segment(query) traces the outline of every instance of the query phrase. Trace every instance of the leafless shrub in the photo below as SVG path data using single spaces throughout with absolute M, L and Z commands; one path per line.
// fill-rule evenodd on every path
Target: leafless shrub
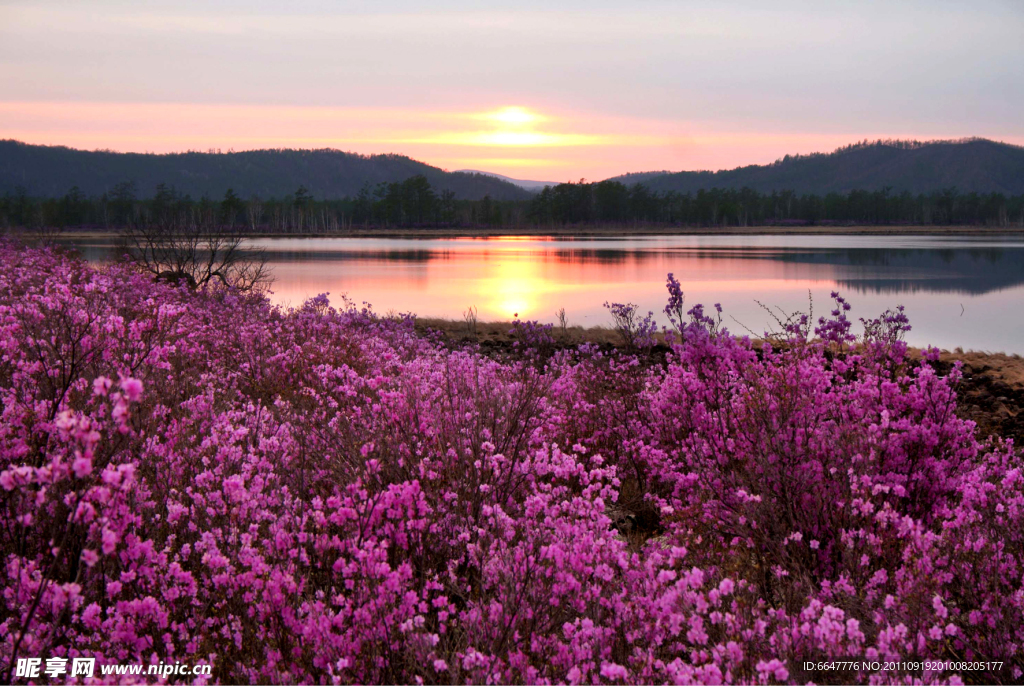
M 26 229 L 25 236 L 28 240 L 34 243 L 49 244 L 58 241 L 64 233 L 63 228 L 52 224 L 43 223 L 36 224 Z
M 754 300 L 758 305 L 768 316 L 771 321 L 767 324 L 767 328 L 760 332 L 753 330 L 732 316 L 733 321 L 749 333 L 756 339 L 761 339 L 776 345 L 783 345 L 794 336 L 808 338 L 813 324 L 813 295 L 809 289 L 808 294 L 808 311 L 797 311 L 788 313 L 779 306 L 770 306 L 756 299 Z
M 613 322 L 613 327 L 619 335 L 622 344 L 628 351 L 645 350 L 649 349 L 656 344 L 655 334 L 658 329 L 652 311 L 642 317 L 638 306 L 632 303 L 605 303 L 604 305 L 610 312 Z
M 478 309 L 474 306 L 470 306 L 463 314 L 463 318 L 466 325 L 466 329 L 468 334 L 475 336 L 477 335 L 478 325 Z
M 564 306 L 556 312 L 558 335 L 561 340 L 565 341 L 568 337 L 568 325 L 567 316 Z
M 121 232 L 122 247 L 129 258 L 156 278 L 173 283 L 186 282 L 192 289 L 200 289 L 212 284 L 220 284 L 245 292 L 260 291 L 268 287 L 272 280 L 265 252 L 248 250 L 243 247 L 244 236 L 219 226 L 211 217 L 183 214 L 178 216 L 154 221 L 143 219 L 132 220 Z

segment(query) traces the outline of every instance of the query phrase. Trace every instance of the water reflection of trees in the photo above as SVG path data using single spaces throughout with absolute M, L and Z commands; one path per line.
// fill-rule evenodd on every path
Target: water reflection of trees
M 782 258 L 785 262 L 829 266 L 837 271 L 836 282 L 855 290 L 881 293 L 950 292 L 980 294 L 1012 287 L 1024 283 L 1024 249 L 980 248 L 944 249 L 853 249 L 791 255 Z
M 839 283 L 856 290 L 882 293 L 905 292 L 960 292 L 978 294 L 1013 287 L 1024 283 L 1024 249 L 1009 249 L 996 247 L 954 249 L 870 248 L 806 249 L 745 249 L 741 248 L 604 250 L 576 249 L 561 252 L 560 261 L 607 263 L 658 261 L 692 261 L 706 262 L 726 259 L 771 262 L 786 265 L 819 267 Z
M 397 249 L 384 247 L 368 250 L 349 249 L 275 250 L 271 245 L 265 252 L 271 263 L 332 262 L 362 262 L 428 263 L 432 261 L 487 262 L 513 260 L 544 264 L 585 265 L 628 265 L 655 267 L 684 274 L 688 263 L 705 267 L 719 261 L 733 263 L 721 273 L 724 278 L 737 262 L 750 262 L 750 269 L 744 269 L 744 276 L 756 272 L 755 264 L 784 266 L 781 270 L 772 268 L 766 276 L 784 279 L 799 277 L 786 267 L 810 268 L 816 278 L 830 279 L 856 291 L 884 293 L 951 292 L 978 294 L 1009 288 L 1024 283 L 1024 247 L 900 248 L 735 246 L 704 247 L 622 246 L 583 247 L 574 241 L 575 245 L 520 247 L 489 249 L 483 243 L 479 250 L 434 245 L 420 249 Z M 95 261 L 112 256 L 110 246 L 84 245 L 78 248 L 87 259 Z M 799 278 L 807 278 L 808 273 L 800 273 Z

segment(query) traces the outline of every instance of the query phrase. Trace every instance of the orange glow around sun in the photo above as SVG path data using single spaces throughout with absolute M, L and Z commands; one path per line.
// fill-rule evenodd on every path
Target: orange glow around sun
M 275 148 L 332 148 L 364 154 L 397 153 L 449 170 L 468 168 L 506 174 L 514 177 L 557 182 L 584 178 L 598 180 L 632 171 L 733 168 L 742 164 L 768 163 L 785 154 L 827 151 L 856 139 L 877 137 L 870 132 L 842 132 L 825 134 L 724 130 L 712 122 L 675 122 L 564 111 L 551 106 L 508 104 L 502 106 L 442 110 L 229 104 L 72 102 L 0 102 L 0 138 L 39 144 L 133 152 L 170 152 Z
M 521 106 L 509 106 L 496 110 L 471 114 L 457 118 L 483 122 L 491 126 L 485 130 L 459 131 L 445 131 L 419 139 L 410 140 L 409 143 L 428 143 L 457 146 L 518 148 L 571 147 L 581 147 L 607 144 L 616 140 L 614 136 L 561 131 L 557 128 L 544 130 L 537 125 L 547 122 L 558 123 L 558 119 Z
M 523 105 L 447 111 L 422 111 L 394 108 L 388 109 L 159 103 L 33 102 L 0 102 L 0 138 L 11 138 L 30 143 L 136 152 L 166 152 L 276 148 L 333 148 L 365 154 L 398 153 L 447 169 L 471 168 L 555 181 L 586 176 L 599 179 L 630 169 L 675 166 L 673 147 L 678 141 L 667 128 L 633 121 L 605 119 L 580 113 L 567 113 Z

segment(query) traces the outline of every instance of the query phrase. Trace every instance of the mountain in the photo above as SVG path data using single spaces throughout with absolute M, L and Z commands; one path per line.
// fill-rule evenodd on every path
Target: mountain
M 831 153 L 789 156 L 768 165 L 755 165 L 720 171 L 687 171 L 675 173 L 646 173 L 626 175 L 612 179 L 626 184 L 641 183 L 654 191 L 695 192 L 700 189 L 745 187 L 761 192 L 789 190 L 802 194 L 844 193 L 854 190 L 880 190 L 890 186 L 894 192 L 925 193 L 953 187 L 962 192 L 999 192 L 1009 195 L 1024 194 L 1024 147 L 983 139 L 974 138 L 954 141 L 889 141 L 865 142 L 841 148 Z
M 466 170 L 459 170 L 455 173 L 479 174 L 503 180 L 521 187 L 522 188 L 533 191 L 538 191 L 547 186 L 557 186 L 557 182 L 544 181 L 524 180 L 513 178 L 490 172 L 464 169 Z
M 461 199 L 527 200 L 550 182 L 521 180 L 473 170 L 449 172 L 397 154 L 367 156 L 335 150 L 259 150 L 242 152 L 149 154 L 75 150 L 67 147 L 30 145 L 11 140 L 0 140 L 0 195 L 24 188 L 30 196 L 60 197 L 75 185 L 87 196 L 99 196 L 127 181 L 134 182 L 138 198 L 150 197 L 161 182 L 195 198 L 205 195 L 219 200 L 230 187 L 238 196 L 285 197 L 303 186 L 316 198 L 330 199 L 357 195 L 366 184 L 401 181 L 422 173 L 437 192 L 451 189 Z M 640 183 L 654 191 L 695 192 L 700 189 L 745 187 L 761 192 L 790 190 L 802 195 L 890 188 L 895 192 L 925 193 L 953 187 L 962 192 L 1001 192 L 1008 195 L 1024 194 L 1024 147 L 980 139 L 966 139 L 958 141 L 881 141 L 851 145 L 826 154 L 788 156 L 769 165 L 753 165 L 724 171 L 642 172 L 612 178 L 627 185 Z
M 108 151 L 83 151 L 60 146 L 31 145 L 11 140 L 0 140 L 0 195 L 23 187 L 30 196 L 60 197 L 75 185 L 86 195 L 102 195 L 123 182 L 133 181 L 139 198 L 151 197 L 157 185 L 163 183 L 196 198 L 206 195 L 219 200 L 230 187 L 240 198 L 255 195 L 265 198 L 283 197 L 303 186 L 316 198 L 331 199 L 356 195 L 364 185 L 400 181 L 422 173 L 437 192 L 450 189 L 458 198 L 476 200 L 488 195 L 495 200 L 518 200 L 530 198 L 532 194 L 519 186 L 494 176 L 476 173 L 448 172 L 404 156 L 392 154 L 367 156 L 330 149 L 310 150 L 282 149 L 219 153 L 192 152 L 164 154 L 121 153 Z
M 614 177 L 607 180 L 617 181 L 625 185 L 630 186 L 638 183 L 643 184 L 656 177 L 673 174 L 673 172 L 666 170 L 661 171 L 639 172 L 633 172 Z

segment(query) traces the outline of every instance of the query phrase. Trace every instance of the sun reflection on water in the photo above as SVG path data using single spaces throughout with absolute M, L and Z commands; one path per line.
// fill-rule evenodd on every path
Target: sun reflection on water
M 903 303 L 913 323 L 911 343 L 1023 352 L 1024 322 L 1012 316 L 1024 295 L 1024 240 L 1007 238 L 994 244 L 909 237 L 666 236 L 598 238 L 503 237 L 452 239 L 274 239 L 260 242 L 268 251 L 275 279 L 272 301 L 294 306 L 319 293 L 328 292 L 337 306 L 346 292 L 355 303 L 371 302 L 377 312 L 412 312 L 420 316 L 460 319 L 468 307 L 477 307 L 480 321 L 527 319 L 554 322 L 557 310 L 564 308 L 571 323 L 587 326 L 611 323 L 602 302 L 634 302 L 663 321 L 666 273 L 673 272 L 683 285 L 687 306 L 722 302 L 728 327 L 736 332 L 761 331 L 769 323 L 759 301 L 787 312 L 807 311 L 812 294 L 815 316 L 828 308 L 830 290 L 840 290 L 854 305 L 854 318 L 869 317 Z M 98 245 L 90 258 L 98 259 L 111 251 Z

